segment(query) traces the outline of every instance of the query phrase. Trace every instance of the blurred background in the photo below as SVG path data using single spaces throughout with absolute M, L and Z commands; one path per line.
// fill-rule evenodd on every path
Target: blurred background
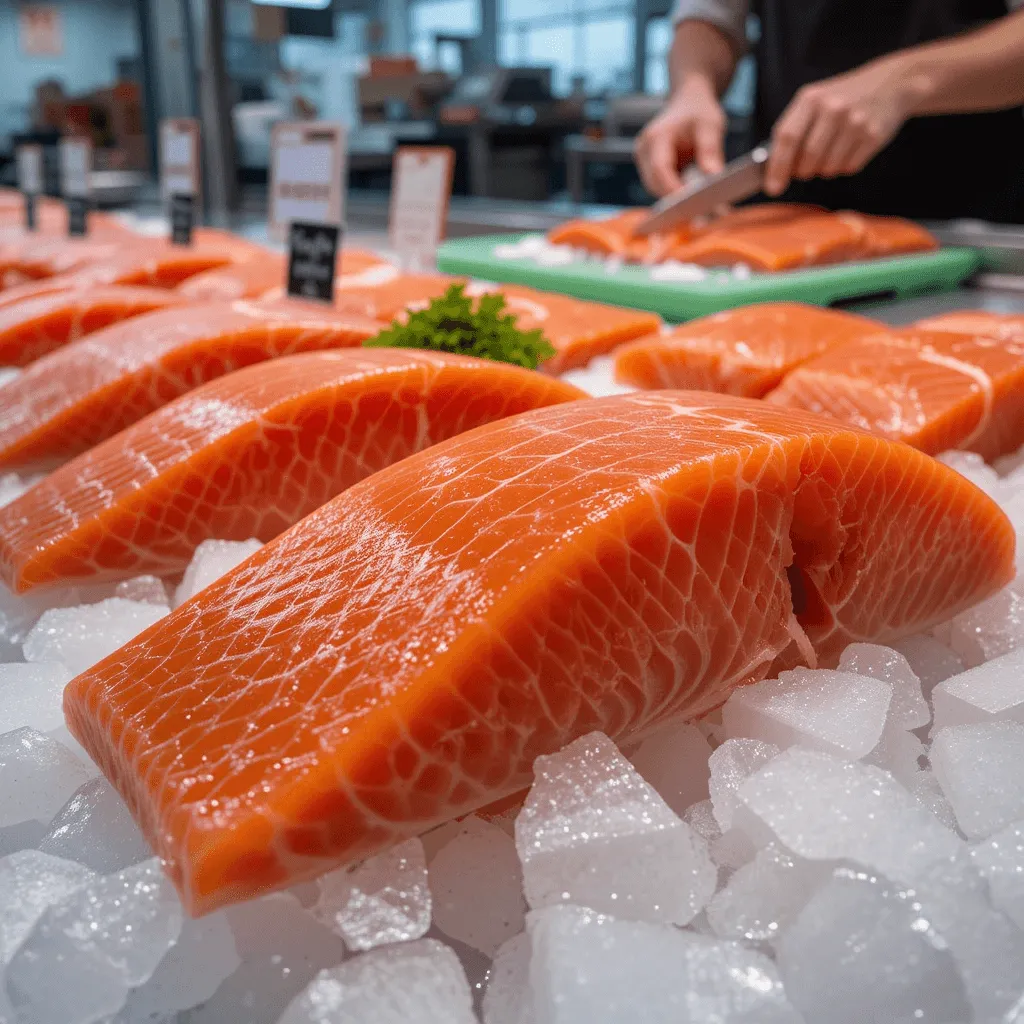
M 0 0 L 0 180 L 14 184 L 14 148 L 22 141 L 42 142 L 53 173 L 57 141 L 64 133 L 87 131 L 96 151 L 95 194 L 102 206 L 137 205 L 153 194 L 152 174 L 156 161 L 156 125 L 165 117 L 196 116 L 204 125 L 207 203 L 215 219 L 243 211 L 258 213 L 265 198 L 270 128 L 278 120 L 323 119 L 340 121 L 348 128 L 350 216 L 384 216 L 394 147 L 403 143 L 445 143 L 457 151 L 455 219 L 487 219 L 489 227 L 530 227 L 530 219 L 569 203 L 629 204 L 647 201 L 631 160 L 632 138 L 657 110 L 667 86 L 666 56 L 672 33 L 668 0 L 294 0 L 289 4 L 233 0 L 55 0 L 43 3 Z M 751 56 L 742 61 L 727 98 L 732 153 L 749 146 L 748 125 L 756 70 Z

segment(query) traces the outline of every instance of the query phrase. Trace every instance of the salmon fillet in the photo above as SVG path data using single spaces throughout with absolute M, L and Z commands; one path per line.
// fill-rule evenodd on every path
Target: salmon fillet
M 798 582 L 797 616 L 822 657 L 834 659 L 849 639 L 884 641 L 925 628 L 1000 589 L 1014 574 L 1014 530 L 996 504 L 956 472 L 910 448 L 809 415 L 731 396 L 669 391 L 567 403 L 480 427 L 376 473 L 327 504 L 137 639 L 69 684 L 64 703 L 70 728 L 122 794 L 194 915 L 314 876 L 528 787 L 534 759 L 596 728 L 623 742 L 671 716 L 698 716 L 720 705 L 734 688 L 762 677 L 794 635 L 790 578 Z
M 758 271 L 774 272 L 862 258 L 866 253 L 865 245 L 866 227 L 850 218 L 842 218 L 830 212 L 794 218 L 777 223 L 757 224 L 710 232 L 677 249 L 673 257 L 680 261 L 710 266 L 744 264 Z
M 935 250 L 939 247 L 939 243 L 930 232 L 914 222 L 903 218 L 867 215 L 849 212 L 840 214 L 841 218 L 850 220 L 853 224 L 864 231 L 863 241 L 865 254 L 868 258 L 879 258 L 903 254 Z
M 164 289 L 121 286 L 112 286 L 52 293 L 0 308 L 0 366 L 24 366 L 74 340 L 116 323 L 157 310 L 184 304 L 184 298 Z
M 412 274 L 398 273 L 393 277 L 372 285 L 360 284 L 356 286 L 336 288 L 334 305 L 339 311 L 373 318 L 388 323 L 411 310 L 426 308 L 432 300 L 443 295 L 453 283 L 467 284 L 468 279 L 438 274 Z
M 558 380 L 510 365 L 458 356 L 396 349 L 353 350 L 302 354 L 248 367 L 192 391 L 62 467 L 16 501 L 0 509 L 0 570 L 16 591 L 78 579 L 124 579 L 144 573 L 167 575 L 184 570 L 200 542 L 209 538 L 268 541 L 359 480 L 415 452 L 474 427 L 532 409 L 587 397 L 584 392 Z
M 830 415 L 839 420 L 909 444 L 932 455 L 954 447 L 974 451 L 989 460 L 1017 449 L 1024 441 L 1024 345 L 984 337 L 915 329 L 885 333 L 834 349 L 796 369 L 767 399 L 771 403 Z
M 918 321 L 915 327 L 921 330 L 950 332 L 975 336 L 986 336 L 1011 340 L 1024 339 L 1024 316 L 1009 314 L 1002 314 L 985 311 L 975 311 L 967 310 L 944 314 Z
M 5 402 L 0 409 L 0 466 L 63 461 L 88 449 L 196 387 L 245 366 L 297 352 L 357 346 L 380 330 L 376 322 L 297 302 L 261 306 L 241 301 L 234 303 L 209 303 L 159 311 L 95 332 L 33 363 L 4 389 Z
M 616 350 L 615 373 L 618 383 L 643 389 L 674 388 L 700 389 L 758 398 L 779 385 L 784 376 L 797 366 L 835 346 L 880 330 L 878 323 L 853 314 L 794 303 L 786 302 L 747 306 L 701 318 L 661 334 L 652 334 Z
M 693 238 L 693 232 L 689 225 L 682 225 L 673 231 L 640 237 L 634 235 L 634 230 L 649 213 L 648 209 L 633 209 L 603 220 L 594 221 L 581 219 L 568 222 L 549 231 L 548 240 L 553 244 L 565 245 L 606 257 L 614 256 L 633 262 L 658 262 L 667 258 L 672 250 Z
M 210 270 L 189 278 L 178 286 L 178 291 L 191 301 L 232 301 L 237 299 L 258 298 L 276 288 L 281 288 L 287 276 L 287 260 L 283 255 L 269 252 L 264 256 Z

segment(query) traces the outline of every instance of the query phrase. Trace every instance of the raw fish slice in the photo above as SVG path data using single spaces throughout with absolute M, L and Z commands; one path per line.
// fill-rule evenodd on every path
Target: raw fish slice
M 860 258 L 864 256 L 865 227 L 833 214 L 823 213 L 803 216 L 775 223 L 758 224 L 711 232 L 676 250 L 673 257 L 677 260 L 711 266 L 743 263 L 758 271 L 775 272 Z
M 764 203 L 747 205 L 730 209 L 721 215 L 706 219 L 694 225 L 693 229 L 694 237 L 701 237 L 759 225 L 777 224 L 794 220 L 800 217 L 825 212 L 819 207 L 808 204 L 784 203 Z
M 124 243 L 113 239 L 98 240 L 31 236 L 22 241 L 0 248 L 0 274 L 10 281 L 20 280 L 26 282 L 44 279 L 74 271 L 93 263 L 115 258 L 124 247 Z
M 178 287 L 178 291 L 192 301 L 232 301 L 238 299 L 257 298 L 276 288 L 280 288 L 287 275 L 287 261 L 283 255 L 268 252 L 265 256 L 203 272 L 188 279 Z
M 810 415 L 727 396 L 669 391 L 567 403 L 480 427 L 372 475 L 304 520 L 129 645 L 68 684 L 64 708 L 72 730 L 120 791 L 195 914 L 356 860 L 530 785 L 533 759 L 595 729 L 627 741 L 672 715 L 697 716 L 720 705 L 735 686 L 760 678 L 795 635 L 789 578 L 798 581 L 798 616 L 822 657 L 835 658 L 850 638 L 883 640 L 917 632 L 1000 589 L 1014 573 L 1014 530 L 998 506 L 956 472 L 914 450 Z
M 437 274 L 396 274 L 393 278 L 382 280 L 379 284 L 336 289 L 334 306 L 340 311 L 373 318 L 388 323 L 411 310 L 426 308 L 432 300 L 444 294 L 453 283 L 467 284 L 467 279 Z
M 299 352 L 357 346 L 379 331 L 379 323 L 303 303 L 257 304 L 241 301 L 234 303 L 207 303 L 155 312 L 96 332 L 36 361 L 4 389 L 4 402 L 0 409 L 0 466 L 65 460 L 88 449 L 200 385 L 248 365 Z
M 917 329 L 929 331 L 940 331 L 972 335 L 980 335 L 1017 341 L 1024 340 L 1024 316 L 1011 314 L 1002 314 L 985 311 L 964 310 L 940 315 L 919 321 L 914 325 Z
M 914 330 L 886 333 L 831 350 L 793 371 L 767 399 L 771 403 L 829 415 L 841 421 L 907 443 L 932 455 L 956 447 L 976 452 L 989 460 L 1016 450 L 1024 441 L 1024 344 L 976 336 Z
M 634 230 L 650 211 L 643 209 L 633 209 L 600 221 L 576 220 L 559 226 L 548 233 L 548 240 L 553 244 L 566 245 L 606 257 L 616 257 L 634 262 L 657 262 L 666 258 L 674 248 L 689 241 L 693 234 L 689 225 L 683 225 L 672 231 L 644 237 L 634 236 Z
M 937 249 L 939 244 L 932 234 L 924 228 L 912 221 L 896 217 L 871 216 L 857 213 L 843 212 L 840 217 L 850 221 L 856 226 L 864 230 L 864 242 L 865 254 L 870 258 L 878 258 L 902 254 L 929 251 Z
M 587 397 L 582 391 L 553 378 L 509 365 L 463 357 L 396 349 L 360 349 L 303 354 L 249 367 L 196 389 L 54 472 L 20 500 L 0 509 L 0 562 L 5 578 L 19 591 L 73 579 L 125 579 L 149 573 L 164 575 L 183 571 L 202 540 L 270 540 L 357 481 L 417 451 L 476 426 L 531 409 Z
M 689 388 L 715 391 L 750 397 L 761 397 L 778 385 L 784 376 L 800 364 L 837 345 L 882 330 L 874 321 L 852 314 L 793 303 L 766 303 L 722 312 L 675 328 L 667 333 L 649 335 L 616 351 L 615 372 L 617 382 L 642 389 Z
M 24 366 L 74 340 L 116 323 L 147 313 L 185 303 L 183 298 L 165 289 L 119 286 L 111 286 L 53 293 L 0 308 L 0 365 Z

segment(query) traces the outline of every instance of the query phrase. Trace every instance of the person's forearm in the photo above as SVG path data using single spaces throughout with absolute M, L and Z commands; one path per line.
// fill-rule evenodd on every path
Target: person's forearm
M 670 55 L 670 78 L 673 96 L 691 87 L 710 88 L 715 96 L 720 96 L 728 86 L 734 74 L 738 55 L 735 45 L 726 33 L 716 26 L 704 21 L 687 19 L 681 22 L 676 29 Z
M 908 116 L 966 113 L 1003 109 L 1024 104 L 1024 11 L 1004 17 L 982 28 L 964 35 L 898 52 L 881 60 L 896 62 L 902 87 L 906 89 Z

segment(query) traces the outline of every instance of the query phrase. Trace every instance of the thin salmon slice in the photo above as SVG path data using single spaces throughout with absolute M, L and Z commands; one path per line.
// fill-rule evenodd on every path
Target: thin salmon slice
M 875 216 L 849 212 L 840 214 L 841 218 L 850 220 L 858 227 L 863 227 L 865 255 L 870 258 L 876 258 L 936 250 L 940 244 L 931 233 L 913 221 L 897 217 Z
M 248 365 L 299 352 L 357 346 L 380 330 L 378 323 L 299 302 L 259 305 L 241 301 L 234 303 L 208 303 L 150 313 L 96 332 L 34 362 L 4 389 L 4 402 L 0 410 L 0 466 L 60 462 L 87 450 L 200 385 Z
M 785 375 L 801 364 L 838 345 L 880 330 L 878 323 L 853 314 L 794 303 L 783 302 L 747 306 L 702 318 L 660 334 L 652 334 L 616 350 L 615 375 L 619 383 L 643 389 L 682 388 L 705 390 L 759 398 L 778 386 Z
M 671 716 L 696 717 L 719 706 L 736 686 L 760 679 L 796 634 L 790 579 L 798 581 L 797 618 L 822 657 L 834 659 L 849 639 L 884 641 L 923 629 L 995 592 L 1014 575 L 1014 530 L 998 506 L 962 476 L 913 449 L 807 414 L 730 396 L 668 391 L 566 403 L 477 428 L 372 475 L 314 513 L 117 653 L 72 681 L 64 695 L 69 727 L 120 791 L 194 915 L 311 877 L 526 788 L 535 759 L 596 728 L 626 742 Z
M 165 289 L 118 286 L 53 293 L 0 308 L 0 366 L 24 366 L 74 340 L 109 326 L 153 311 L 184 304 L 185 298 Z
M 974 451 L 989 460 L 1017 449 L 1024 441 L 1024 345 L 985 337 L 915 329 L 886 333 L 836 348 L 796 369 L 767 399 L 770 403 L 826 414 L 839 420 L 909 444 L 932 455 L 954 447 Z
M 949 332 L 977 336 L 985 336 L 1016 341 L 1024 338 L 1024 316 L 981 311 L 966 310 L 939 315 L 919 321 L 914 326 L 920 330 Z
M 335 292 L 335 307 L 343 312 L 370 317 L 386 323 L 392 321 L 411 310 L 426 308 L 432 300 L 443 295 L 453 283 L 468 284 L 468 279 L 438 274 L 412 274 L 396 273 L 393 277 L 385 278 L 374 284 L 361 284 L 350 286 L 344 283 Z
M 586 398 L 585 392 L 550 377 L 509 365 L 465 357 L 406 350 L 357 350 L 309 353 L 251 366 L 194 390 L 59 469 L 18 500 L 0 509 L 0 570 L 17 591 L 73 580 L 123 579 L 146 573 L 165 575 L 183 571 L 201 541 L 212 539 L 268 541 L 361 479 L 435 443 L 485 423 L 544 406 Z
M 677 260 L 709 266 L 743 264 L 762 272 L 776 272 L 861 258 L 867 253 L 864 244 L 866 227 L 850 218 L 842 218 L 834 214 L 824 213 L 804 216 L 775 223 L 757 224 L 710 232 L 677 249 L 673 255 Z
M 264 256 L 206 271 L 189 278 L 178 286 L 178 291 L 192 301 L 232 301 L 238 299 L 259 298 L 275 288 L 281 288 L 287 274 L 287 261 L 283 255 L 268 252 Z
M 635 229 L 648 214 L 647 209 L 632 209 L 603 220 L 574 220 L 552 229 L 548 234 L 548 240 L 553 244 L 566 245 L 605 257 L 616 257 L 633 262 L 658 262 L 666 258 L 674 248 L 689 241 L 694 235 L 691 227 L 685 224 L 672 231 L 639 237 L 634 234 Z

